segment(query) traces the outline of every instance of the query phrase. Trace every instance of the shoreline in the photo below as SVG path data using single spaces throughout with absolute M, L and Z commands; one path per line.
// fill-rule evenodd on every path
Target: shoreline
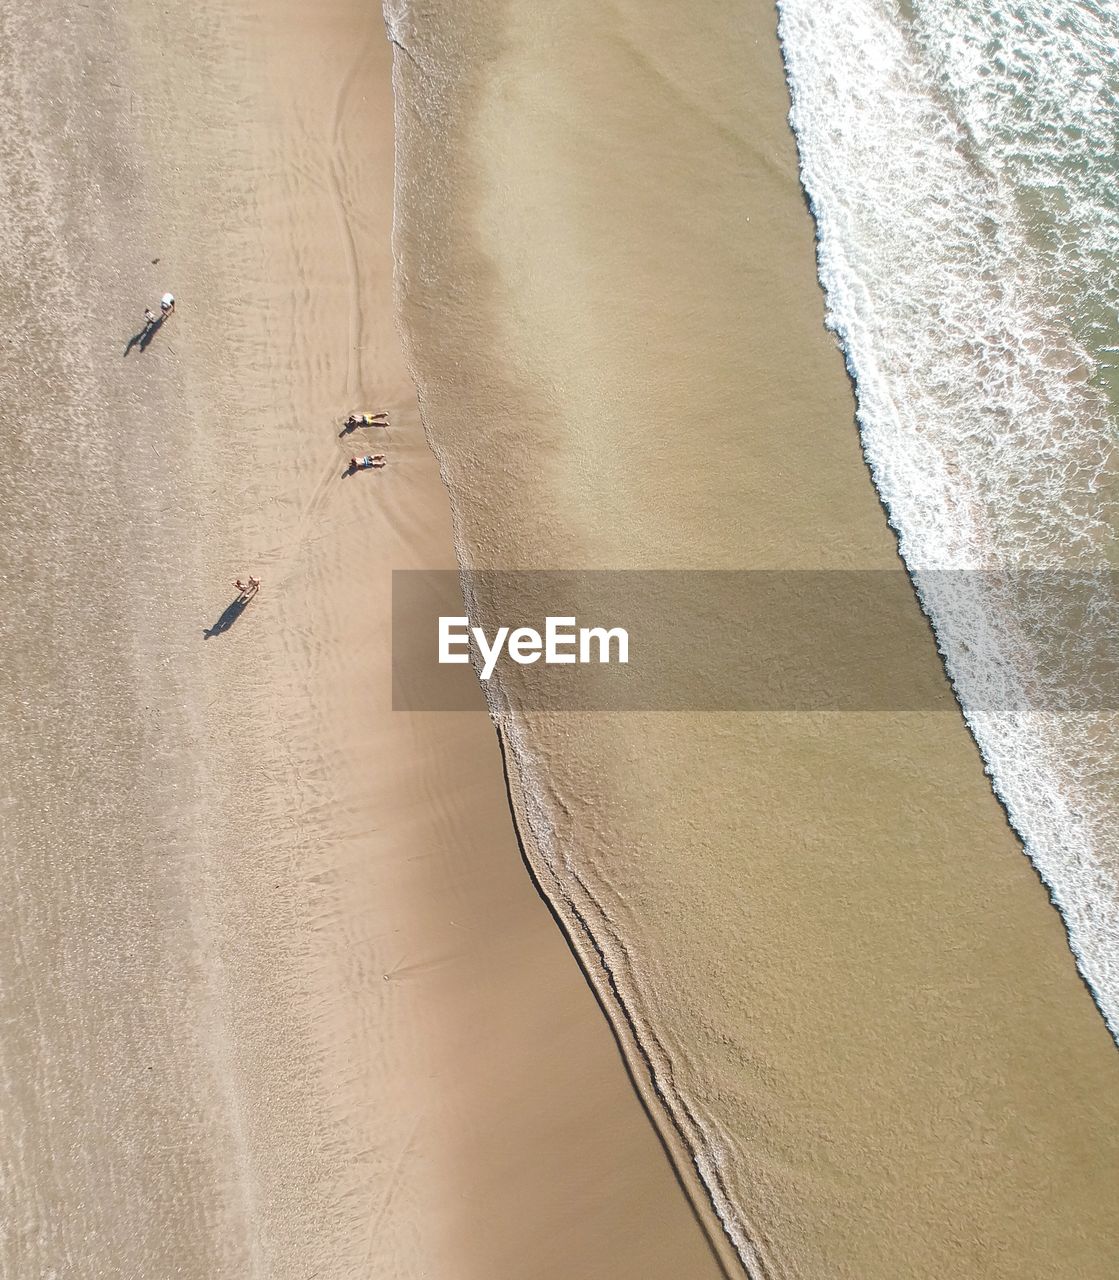
M 720 1274 L 727 1280 L 742 1274 L 742 1260 L 713 1203 L 705 1183 L 696 1174 L 695 1155 L 675 1122 L 666 1125 L 659 1107 L 667 1105 L 667 1099 L 657 1090 L 653 1065 L 611 977 L 610 971 L 586 921 L 576 915 L 577 923 L 567 919 L 555 902 L 561 896 L 547 891 L 538 865 L 532 861 L 518 815 L 517 801 L 521 794 L 516 773 L 515 754 L 511 753 L 500 724 L 495 724 L 514 829 L 526 871 L 566 942 L 612 1033 L 631 1085 L 654 1132 L 718 1264 Z
M 897 549 L 854 433 L 853 382 L 828 335 L 791 136 L 773 5 L 766 0 L 715 0 L 698 30 L 681 4 L 436 0 L 414 25 L 406 0 L 387 0 L 392 54 L 366 0 L 327 0 L 310 20 L 302 0 L 174 0 L 166 7 L 67 0 L 51 15 L 16 0 L 0 18 L 0 186 L 14 266 L 0 300 L 10 348 L 4 415 L 2 767 L 6 871 L 0 1105 L 14 1139 L 3 1169 L 16 1229 L 0 1240 L 0 1270 L 19 1275 L 86 1268 L 219 1280 L 363 1276 L 647 1280 L 833 1275 L 839 1280 L 1064 1274 L 1108 1280 L 1119 1237 L 1108 1191 L 1119 1182 L 1119 1061 L 1046 884 L 1033 872 L 959 713 L 543 713 L 461 669 L 467 712 L 404 713 L 390 707 L 393 568 L 501 567 L 842 568 L 895 565 Z M 342 416 L 366 407 L 388 409 L 387 469 L 343 478 L 346 457 L 369 437 L 338 432 Z M 144 349 L 123 343 L 166 287 L 179 309 Z M 232 612 L 226 582 L 252 572 L 264 581 L 251 605 Z
M 1023 419 L 1013 431 L 1018 476 L 982 472 L 985 449 L 974 440 L 953 442 L 942 421 L 928 446 L 952 471 L 978 473 L 970 486 L 949 484 L 932 504 L 902 477 L 916 419 L 924 415 L 934 424 L 941 410 L 920 374 L 887 390 L 890 375 L 873 370 L 859 309 L 846 293 L 843 257 L 860 251 L 857 238 L 836 256 L 842 197 L 825 157 L 834 149 L 819 142 L 821 121 L 844 117 L 849 134 L 851 102 L 825 104 L 813 92 L 811 39 L 796 0 L 778 0 L 780 50 L 791 92 L 790 124 L 797 142 L 800 178 L 813 217 L 817 266 L 831 329 L 843 353 L 856 407 L 862 452 L 899 548 L 911 562 L 1030 564 L 1099 570 L 1108 563 L 1107 521 L 1073 496 L 1057 562 L 1040 547 L 990 520 L 974 525 L 974 511 L 1003 500 L 1003 490 L 1020 486 L 1040 528 L 1055 517 L 1038 495 L 1037 482 L 1050 463 L 1033 442 L 1065 435 L 1049 417 L 1061 403 L 1072 425 L 1062 448 L 1098 469 L 1084 496 L 1107 485 L 1106 404 L 1089 385 L 1090 354 L 1068 335 L 1055 339 L 1074 363 L 1053 379 L 1032 365 L 1021 331 L 1040 322 L 1063 332 L 1062 322 L 1051 310 L 1044 322 L 1019 300 L 998 324 L 1012 335 L 1005 377 L 1042 381 L 1037 404 L 1042 416 L 1029 428 Z M 1042 672 L 1045 643 L 1039 632 L 1038 600 L 977 590 L 966 604 L 946 597 L 916 568 L 913 586 L 950 675 L 954 695 L 1008 824 L 1063 922 L 1070 954 L 1114 1040 L 1119 1041 L 1113 937 L 1119 936 L 1115 860 L 1106 788 L 1096 793 L 1086 777 L 1109 775 L 1111 758 L 1087 745 L 1094 737 L 1106 739 L 1110 725 L 1089 702 L 1075 726 L 1063 729 L 1046 717 L 1028 715 L 1011 730 L 1013 746 L 1004 741 L 1008 726 L 987 722 L 982 693 L 993 682 L 1028 684 Z M 937 288 L 963 303 L 972 289 L 966 259 L 942 262 Z M 963 615 L 979 616 L 1011 658 L 1009 677 L 996 653 L 968 643 Z M 922 72 L 918 71 L 892 105 L 911 127 Z M 1020 242 L 1024 229 L 990 191 L 997 208 L 987 214 L 991 226 L 1007 222 L 1008 246 Z M 994 407 L 964 374 L 965 391 L 982 433 Z M 932 528 L 933 511 L 948 504 L 962 516 L 960 531 Z M 848 48 L 838 53 L 836 85 L 844 80 Z M 1037 277 L 1036 259 L 1022 266 L 1027 279 Z M 950 151 L 932 161 L 933 169 L 951 164 Z M 898 302 L 885 290 L 883 315 Z M 968 253 L 983 253 L 982 241 L 971 239 Z M 920 296 L 921 285 L 909 278 L 904 287 Z
M 1069 957 L 1064 931 L 987 782 L 978 752 L 956 708 L 946 715 L 550 716 L 513 705 L 490 689 L 491 711 L 516 759 L 512 796 L 529 859 L 568 928 L 593 906 L 595 947 L 630 1021 L 651 1019 L 664 1052 L 646 1085 L 699 1115 L 699 1152 L 719 1153 L 708 1176 L 731 1182 L 729 1224 L 745 1263 L 761 1274 L 936 1275 L 955 1265 L 1002 1277 L 1066 1263 L 1103 1277 L 1112 1236 L 1099 1193 L 1119 1166 L 1110 1124 L 1116 1067 L 1113 1048 Z M 897 565 L 897 549 L 859 449 L 850 380 L 828 333 L 771 4 L 719 5 L 698 34 L 668 5 L 651 17 L 632 4 L 543 15 L 516 1 L 397 16 L 398 71 L 409 99 L 397 254 L 422 415 L 452 497 L 459 558 L 472 568 L 858 568 Z M 873 1224 L 900 1215 L 907 1232 L 887 1239 Z M 1052 1177 L 1060 1196 L 1040 1204 L 1032 1189 Z M 612 1007 L 595 963 L 583 967 Z M 945 680 L 930 637 L 928 667 Z

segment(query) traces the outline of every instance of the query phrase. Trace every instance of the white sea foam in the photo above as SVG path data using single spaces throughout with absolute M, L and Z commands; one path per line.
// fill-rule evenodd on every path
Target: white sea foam
M 1087 619 L 1074 596 L 1041 575 L 1025 593 L 995 572 L 938 575 L 933 569 L 1094 571 L 1115 562 L 1113 420 L 1110 379 L 1119 291 L 1119 219 L 1109 195 L 1115 176 L 1114 129 L 1119 23 L 1090 0 L 1020 0 L 1011 8 L 937 0 L 777 0 L 804 183 L 817 218 L 819 267 L 830 315 L 856 382 L 864 450 L 997 791 L 1066 922 L 1072 949 L 1114 1035 L 1119 1036 L 1119 857 L 1114 810 L 1118 776 L 1113 715 L 1086 697 L 1078 709 L 1007 709 L 1058 661 L 1039 638 L 1075 624 L 1091 644 L 1115 635 L 1119 616 L 1105 575 Z

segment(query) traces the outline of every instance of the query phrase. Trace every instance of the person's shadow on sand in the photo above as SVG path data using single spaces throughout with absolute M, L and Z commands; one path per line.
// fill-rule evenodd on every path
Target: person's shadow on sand
M 134 347 L 138 347 L 141 352 L 144 352 L 162 326 L 167 316 L 161 315 L 153 322 L 145 324 L 144 328 L 130 338 L 122 354 L 126 358 Z
M 244 611 L 251 597 L 240 596 L 227 606 L 222 614 L 213 625 L 203 630 L 203 639 L 207 639 L 224 633 L 230 629 Z

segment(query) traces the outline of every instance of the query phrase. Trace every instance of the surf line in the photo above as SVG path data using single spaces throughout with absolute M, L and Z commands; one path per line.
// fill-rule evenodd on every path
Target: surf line
M 578 627 L 575 616 L 546 616 L 544 633 L 527 626 L 515 627 L 499 626 L 491 641 L 482 627 L 471 627 L 466 616 L 440 616 L 438 620 L 438 660 L 440 664 L 464 664 L 470 661 L 469 647 L 472 638 L 482 660 L 480 678 L 489 681 L 504 650 L 515 663 L 526 666 L 542 659 L 546 665 L 587 664 L 596 661 L 600 664 L 616 663 L 627 666 L 629 659 L 629 633 L 624 628 Z

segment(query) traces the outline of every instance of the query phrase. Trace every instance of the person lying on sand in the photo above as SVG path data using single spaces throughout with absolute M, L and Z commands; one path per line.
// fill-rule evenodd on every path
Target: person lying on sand
M 345 421 L 345 427 L 368 426 L 388 426 L 387 421 L 377 421 L 387 418 L 387 413 L 383 411 L 369 413 L 351 414 Z
M 366 455 L 359 457 L 352 457 L 350 460 L 350 470 L 355 471 L 361 469 L 379 468 L 385 466 L 387 457 L 383 454 L 377 454 L 375 455 Z

